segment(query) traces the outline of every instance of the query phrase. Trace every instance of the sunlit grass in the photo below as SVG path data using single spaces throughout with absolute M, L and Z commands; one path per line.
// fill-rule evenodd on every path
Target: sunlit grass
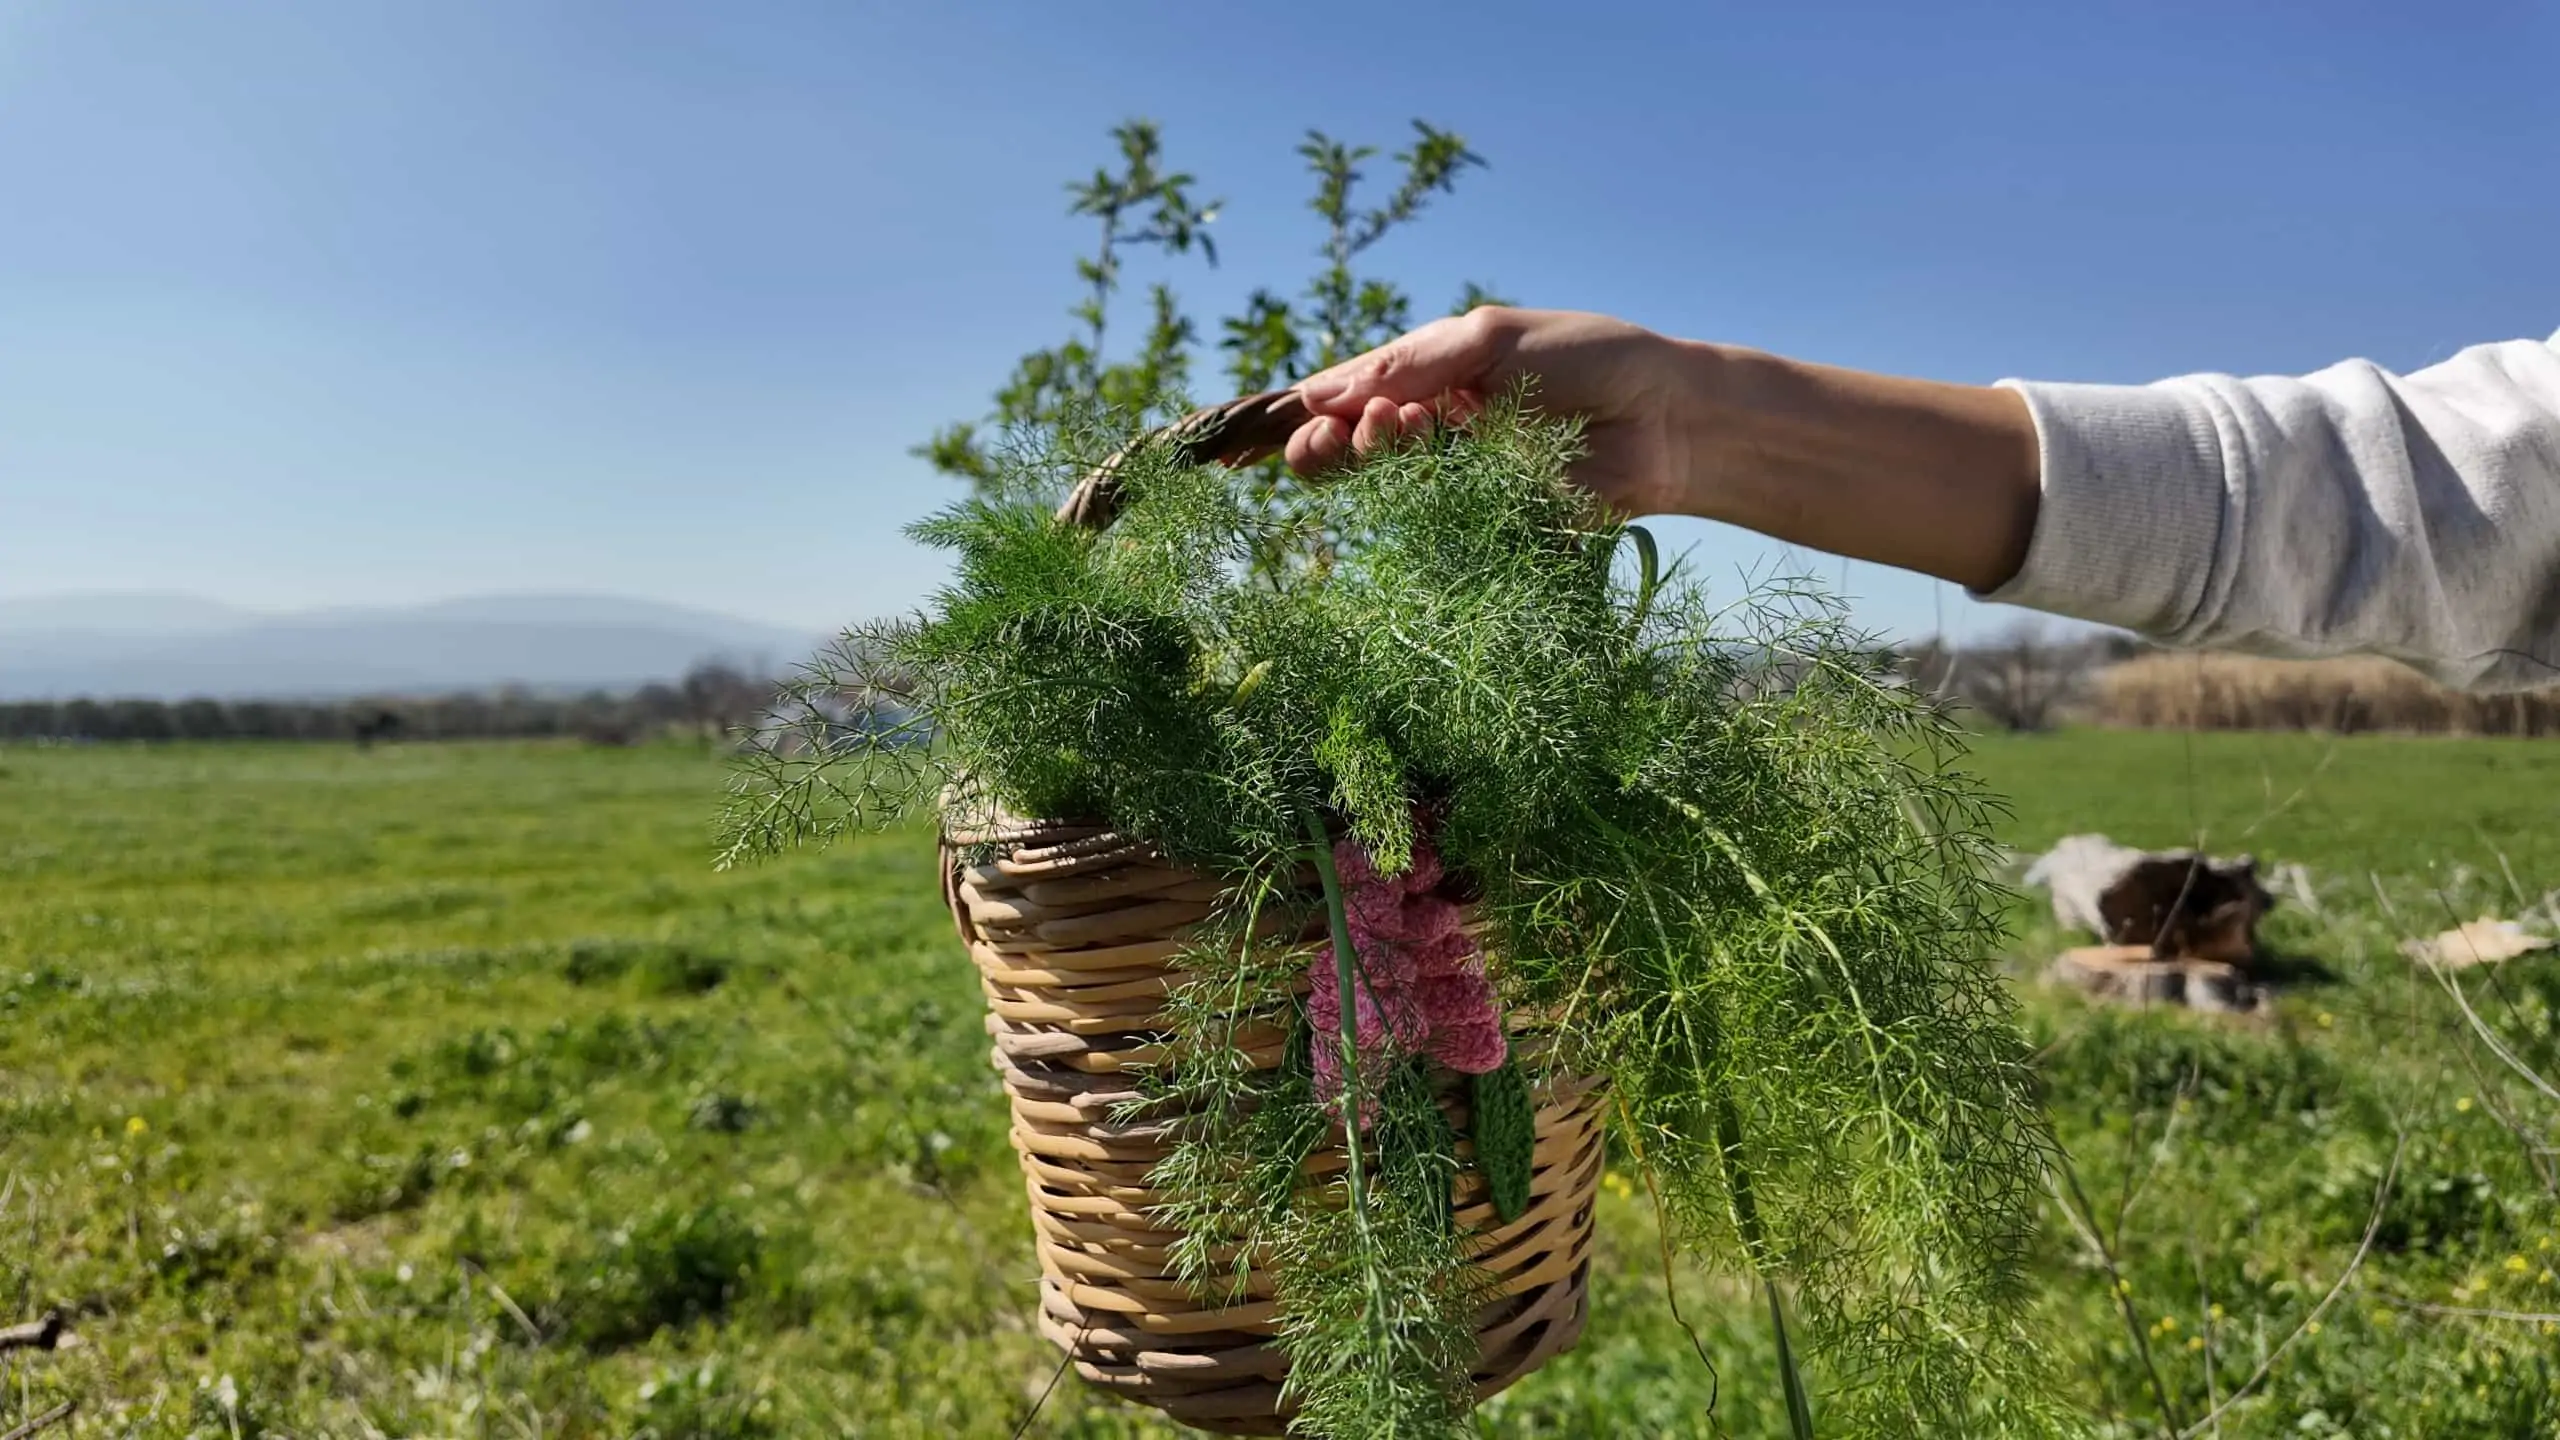
M 1008 1435 L 1052 1374 L 1055 1353 L 1029 1331 L 1035 1269 L 970 971 L 952 944 L 921 831 L 718 875 L 709 867 L 723 772 L 695 750 L 416 745 L 371 751 L 282 746 L 0 752 L 0 1324 L 64 1305 L 84 1344 L 8 1360 L 0 1430 L 77 1395 L 85 1434 L 578 1435 Z M 2560 881 L 2560 752 L 2512 742 L 2352 741 L 2322 768 L 2316 739 L 2200 736 L 2200 772 L 2251 792 L 2206 791 L 2210 844 L 2310 866 L 2325 913 L 2279 908 L 2268 933 L 2342 977 L 2288 997 L 2262 1025 L 2100 1011 L 2028 991 L 2055 1114 L 2107 1222 L 2130 1190 L 2119 1248 L 2154 1363 L 2190 1423 L 2289 1332 L 2354 1250 L 2398 1126 L 2410 1137 L 2373 1254 L 2316 1335 L 2305 1335 L 2225 1435 L 2547 1433 L 2559 1340 L 2528 1323 L 2448 1317 L 2399 1302 L 2525 1313 L 2560 1311 L 2560 1214 L 2501 1112 L 2535 1114 L 2455 1039 L 2459 1016 L 2410 980 L 2362 871 L 2379 869 L 2408 926 L 2512 903 L 2498 854 L 2532 895 Z M 1641 1187 L 1605 1189 L 1593 1317 L 1581 1348 L 1487 1409 L 1494 1435 L 1710 1434 L 1711 1376 L 1669 1314 Z M 2150 845 L 2182 838 L 2181 737 L 2072 734 L 1986 744 L 1977 763 L 2017 801 L 2020 844 L 2091 828 Z M 2079 1397 L 2129 1435 L 2160 1433 L 2131 1336 L 2057 1214 L 2037 1274 Z M 1723 1380 L 1716 1416 L 1731 1435 L 1784 1434 L 1766 1330 L 1747 1289 L 1682 1268 L 1679 1297 Z M 2483 1012 L 2548 1053 L 2560 964 L 2511 965 Z M 1167 1434 L 1141 1413 L 1089 1399 L 1069 1379 L 1029 1433 L 1086 1437 Z M 2307 795 L 2239 840 L 2268 804 Z M 2021 956 L 2053 939 L 2031 921 Z

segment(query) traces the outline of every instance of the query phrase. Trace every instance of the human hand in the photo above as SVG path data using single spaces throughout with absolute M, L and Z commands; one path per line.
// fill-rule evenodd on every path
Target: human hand
M 1681 399 L 1684 376 L 1678 343 L 1628 322 L 1590 313 L 1482 307 L 1463 315 L 1434 321 L 1370 352 L 1303 380 L 1297 388 L 1312 417 L 1286 442 L 1286 460 L 1299 474 L 1314 474 L 1348 457 L 1472 414 L 1492 394 L 1525 377 L 1534 383 L 1534 403 L 1547 410 L 1584 417 L 1587 450 L 1573 477 L 1620 513 L 1636 515 L 1694 510 L 1694 474 Z
M 2014 391 L 1886 376 L 1800 362 L 1737 347 L 1673 339 L 1597 314 L 1488 307 L 1438 321 L 1302 382 L 1297 389 L 1310 416 L 1285 443 L 1288 464 L 1305 475 L 1438 424 L 1460 421 L 1506 385 L 1528 378 L 1537 406 L 1584 419 L 1586 451 L 1572 477 L 1623 515 L 1684 514 L 1734 523 L 1792 543 L 1935 575 L 1987 593 L 2019 572 L 2033 531 L 2040 498 L 2040 440 L 2025 400 Z

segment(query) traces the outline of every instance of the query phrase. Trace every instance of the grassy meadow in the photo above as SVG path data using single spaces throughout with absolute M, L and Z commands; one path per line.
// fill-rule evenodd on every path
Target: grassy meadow
M 70 1398 L 78 1436 L 1151 1436 L 1170 1427 L 1081 1392 L 1031 1330 L 1034 1266 L 971 971 L 950 939 L 925 832 L 899 833 L 730 874 L 709 868 L 722 766 L 694 749 L 450 744 L 353 748 L 271 745 L 0 749 L 0 1325 L 60 1306 L 79 1343 L 0 1356 L 0 1434 Z M 2010 956 L 2079 1199 L 2055 1206 L 2034 1264 L 2035 1302 L 2064 1386 L 2110 1435 L 2560 1435 L 2560 1246 L 2560 1110 L 2487 1050 L 2445 993 L 2393 953 L 2396 940 L 2490 910 L 2515 915 L 2560 885 L 2560 746 L 2511 741 L 2070 732 L 1984 742 L 1972 762 L 2015 807 L 2004 840 L 2024 849 L 2085 829 L 2148 846 L 2190 841 L 2308 867 L 2310 889 L 2269 918 L 2272 947 L 2321 976 L 2247 1021 L 2093 1007 L 2033 984 L 2034 960 L 2061 940 L 2025 901 Z M 1785 1434 L 1768 1333 L 1746 1289 L 1683 1263 L 1670 1277 L 1698 1345 L 1673 1318 L 1642 1190 L 1614 1174 L 1604 1196 L 1593 1318 L 1579 1350 L 1484 1409 L 1492 1436 Z M 2560 1077 L 2560 961 L 2538 959 L 2472 981 L 2471 1003 L 2518 1059 Z

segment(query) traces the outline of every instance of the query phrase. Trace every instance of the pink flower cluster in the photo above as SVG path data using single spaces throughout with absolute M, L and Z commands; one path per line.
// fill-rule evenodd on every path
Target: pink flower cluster
M 1399 876 L 1382 876 L 1356 841 L 1344 840 L 1333 851 L 1344 890 L 1355 964 L 1356 1044 L 1362 1056 L 1422 1054 L 1460 1073 L 1485 1073 L 1499 1068 L 1508 1053 L 1494 995 L 1479 948 L 1461 927 L 1461 907 L 1435 893 L 1443 873 L 1436 853 L 1418 837 L 1411 866 Z M 1308 1010 L 1315 1033 L 1314 1074 L 1318 1098 L 1331 1100 L 1341 1091 L 1340 1003 L 1335 952 L 1328 945 L 1311 966 Z

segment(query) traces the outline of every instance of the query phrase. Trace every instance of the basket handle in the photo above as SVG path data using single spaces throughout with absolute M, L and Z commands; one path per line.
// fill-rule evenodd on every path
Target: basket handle
M 1055 515 L 1063 523 L 1102 531 L 1117 517 L 1123 496 L 1119 473 L 1123 459 L 1140 446 L 1172 445 L 1179 460 L 1188 463 L 1213 460 L 1231 464 L 1249 463 L 1277 451 L 1310 414 L 1295 388 L 1242 397 L 1196 411 L 1149 434 L 1112 455 L 1084 477 Z

